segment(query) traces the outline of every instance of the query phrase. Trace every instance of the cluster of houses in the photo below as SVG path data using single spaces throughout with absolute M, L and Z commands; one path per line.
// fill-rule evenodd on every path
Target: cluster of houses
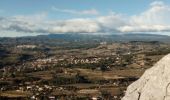
M 82 58 L 76 58 L 72 57 L 70 60 L 70 64 L 85 64 L 85 63 L 89 64 L 93 63 L 97 63 L 103 58 L 98 57 L 94 57 Z
M 24 67 L 22 68 L 26 68 L 26 67 L 30 69 L 37 70 L 43 70 L 56 65 L 58 64 L 62 66 L 64 65 L 73 64 L 87 64 L 98 63 L 102 58 L 97 57 L 93 57 L 92 59 L 92 57 L 88 58 L 80 58 L 72 57 L 64 59 L 53 57 L 49 57 L 51 58 L 38 59 L 34 61 L 33 61 L 23 64 Z
M 37 47 L 36 45 L 18 45 L 15 47 L 19 48 L 24 49 L 33 49 Z
M 14 66 L 7 66 L 2 69 L 0 69 L 0 75 L 2 74 L 3 77 L 0 77 L 0 80 L 6 80 L 3 78 L 9 78 L 6 76 L 10 73 L 9 77 L 13 77 L 13 73 L 17 72 L 28 71 L 32 72 L 37 71 L 42 71 L 47 70 L 52 67 L 55 67 L 55 65 L 62 65 L 60 66 L 66 65 L 64 66 L 71 64 L 75 65 L 78 64 L 91 64 L 100 63 L 100 61 L 104 60 L 108 61 L 111 65 L 106 65 L 107 69 L 111 69 L 113 65 L 113 67 L 117 67 L 125 65 L 132 66 L 136 68 L 140 68 L 146 65 L 149 61 L 145 60 L 146 56 L 145 54 L 140 54 L 138 51 L 144 50 L 144 47 L 138 44 L 134 45 L 127 44 L 121 45 L 123 47 L 119 47 L 120 44 L 114 44 L 116 45 L 111 45 L 107 48 L 106 49 L 110 50 L 111 54 L 112 55 L 105 57 L 107 56 L 98 56 L 97 54 L 92 56 L 84 57 L 69 56 L 63 57 L 55 57 L 57 56 L 51 57 L 42 58 L 36 59 L 38 60 L 24 62 L 23 64 Z M 30 99 L 35 100 L 39 99 L 43 97 L 48 99 L 49 100 L 56 100 L 60 95 L 67 95 L 68 92 L 65 94 L 63 93 L 68 90 L 64 88 L 59 86 L 41 85 L 34 84 L 30 83 L 26 83 L 28 84 L 14 86 L 13 85 L 11 89 L 15 89 L 16 91 L 23 92 L 30 92 L 31 94 Z M 95 95 L 91 95 L 91 99 L 94 100 L 102 99 L 101 94 L 102 96 L 101 91 L 92 89 L 81 89 L 74 92 L 80 95 L 84 95 L 93 94 Z M 128 80 L 130 82 L 136 80 L 136 78 L 130 78 L 126 79 L 124 78 L 119 80 L 118 79 L 115 83 L 115 80 L 109 80 L 109 82 L 103 81 L 101 81 L 101 83 L 106 84 L 111 84 L 116 87 L 122 85 L 119 83 L 123 83 L 123 82 L 120 81 L 124 81 L 123 86 L 130 84 L 125 82 Z M 32 49 L 37 47 L 34 45 L 18 45 L 17 48 L 21 48 L 21 49 L 26 48 L 30 48 Z M 8 87 L 4 87 L 6 86 L 0 88 L 0 92 L 8 90 Z M 64 74 L 68 74 L 68 76 L 72 76 L 71 75 L 69 71 L 65 69 L 63 72 Z M 131 61 L 125 61 L 125 57 L 131 55 L 132 55 L 132 58 L 126 58 Z M 116 100 L 120 97 L 117 96 L 112 97 Z M 106 46 L 107 43 L 104 43 L 104 42 L 100 44 Z M 51 93 L 55 91 L 54 95 Z M 70 93 L 70 95 L 75 95 L 71 93 Z M 112 52 L 112 49 L 116 49 L 114 50 Z M 98 52 L 101 53 L 100 55 L 102 55 L 102 53 Z M 99 68 L 98 66 L 95 67 Z M 150 46 L 146 47 L 149 48 L 149 47 Z M 94 52 L 96 52 L 95 49 Z M 108 52 L 105 53 L 108 54 Z

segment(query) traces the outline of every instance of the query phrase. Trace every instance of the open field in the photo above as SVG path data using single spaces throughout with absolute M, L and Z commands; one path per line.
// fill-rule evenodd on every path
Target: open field
M 11 98 L 34 99 L 40 99 L 44 98 L 49 99 L 51 98 L 67 100 L 81 100 L 83 99 L 88 100 L 97 97 L 106 100 L 120 100 L 124 94 L 128 85 L 137 80 L 145 71 L 147 69 L 153 66 L 157 61 L 170 52 L 170 44 L 166 43 L 156 42 L 150 42 L 135 41 L 131 42 L 124 42 L 102 43 L 95 47 L 87 47 L 73 48 L 57 47 L 46 45 L 41 46 L 37 46 L 36 49 L 24 48 L 20 45 L 23 48 L 12 47 L 12 46 L 8 48 L 4 46 L 1 51 L 4 52 L 2 58 L 1 56 L 0 61 L 4 61 L 1 65 L 0 74 L 0 98 Z M 8 59 L 11 56 L 15 56 L 15 59 Z M 2 59 L 7 59 L 6 62 Z M 8 60 L 11 62 L 7 64 Z

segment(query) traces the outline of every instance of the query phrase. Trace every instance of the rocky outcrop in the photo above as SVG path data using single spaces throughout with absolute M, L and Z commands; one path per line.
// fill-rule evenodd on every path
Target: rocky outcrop
M 145 72 L 140 79 L 133 83 L 128 87 L 124 97 L 123 96 L 122 100 L 170 100 L 170 54 L 164 57 L 151 68 L 145 71 Z

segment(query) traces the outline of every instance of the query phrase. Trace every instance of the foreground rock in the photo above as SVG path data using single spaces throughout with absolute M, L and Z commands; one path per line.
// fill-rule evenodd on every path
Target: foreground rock
M 151 68 L 145 71 L 145 72 L 140 79 L 130 85 L 127 90 L 125 96 L 121 99 L 124 100 L 170 100 L 170 54 L 164 57 L 157 63 Z

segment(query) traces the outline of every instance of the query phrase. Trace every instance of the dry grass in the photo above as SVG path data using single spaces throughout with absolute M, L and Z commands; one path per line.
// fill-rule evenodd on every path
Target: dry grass
M 31 93 L 29 92 L 15 91 L 6 91 L 4 92 L 0 92 L 0 96 L 5 97 L 15 98 L 18 97 L 27 97 L 31 95 Z
M 52 75 L 53 71 L 40 71 L 36 72 L 28 73 L 27 75 L 40 78 L 43 79 L 48 80 L 53 78 L 53 73 Z
M 100 78 L 105 79 L 120 79 L 126 77 L 139 77 L 143 74 L 145 70 L 143 69 L 133 69 L 119 70 L 114 70 L 103 72 L 99 71 L 95 71 L 88 69 L 84 69 L 76 68 L 76 70 L 78 70 L 82 75 L 86 76 L 91 79 L 102 79 Z

